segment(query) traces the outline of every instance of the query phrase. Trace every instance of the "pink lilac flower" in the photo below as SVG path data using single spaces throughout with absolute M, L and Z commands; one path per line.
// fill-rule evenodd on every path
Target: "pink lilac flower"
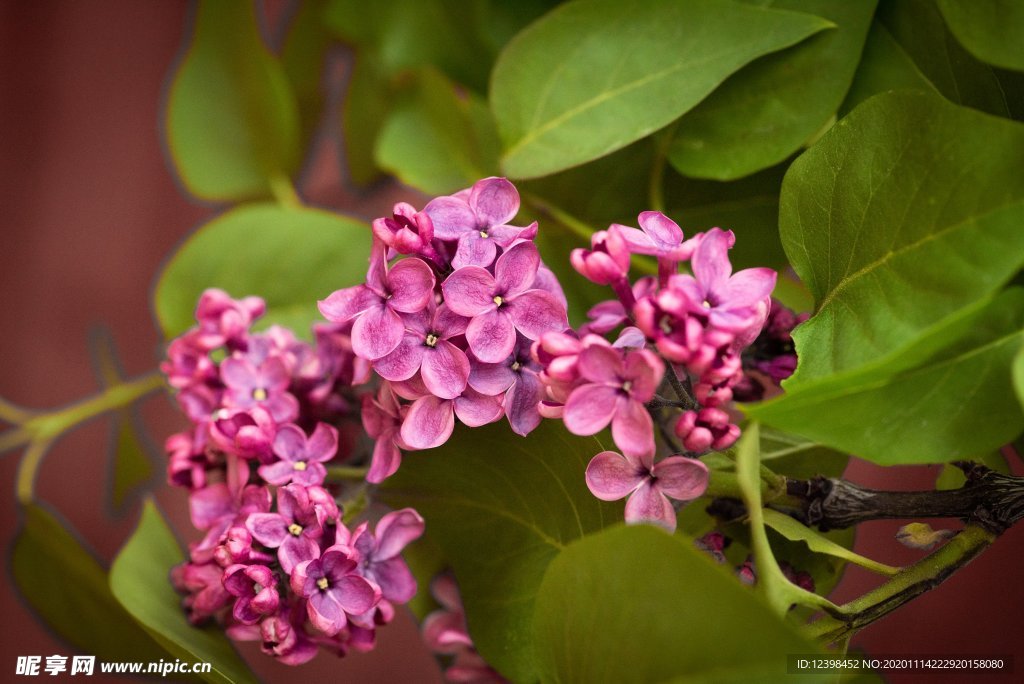
M 613 285 L 625 279 L 630 267 L 630 252 L 626 249 L 626 244 L 618 233 L 613 231 L 597 231 L 591 237 L 591 249 L 574 248 L 570 255 L 570 261 L 576 271 L 589 280 L 600 285 Z
M 276 587 L 277 580 L 270 568 L 263 565 L 244 565 L 238 564 L 226 568 L 223 575 L 224 588 L 236 598 L 232 613 L 235 619 L 244 624 L 254 624 L 266 615 L 277 612 L 280 602 L 280 597 Z
M 240 488 L 235 480 L 244 481 L 248 473 L 248 468 L 244 461 L 229 455 L 229 460 L 235 461 L 243 476 L 236 476 L 229 473 L 232 483 L 217 483 L 193 492 L 190 498 L 190 510 L 192 523 L 197 529 L 206 531 L 204 538 L 190 549 L 190 556 L 194 562 L 203 562 L 213 556 L 217 547 L 223 540 L 225 534 L 232 525 L 242 522 L 252 513 L 264 513 L 270 510 L 271 500 L 269 491 L 265 486 L 249 485 Z
M 479 360 L 490 363 L 503 361 L 512 351 L 516 340 L 516 329 L 531 340 L 536 340 L 545 332 L 562 331 L 568 327 L 565 309 L 553 295 L 543 290 L 528 289 L 534 281 L 540 261 L 536 246 L 528 242 L 521 242 L 512 247 L 497 259 L 493 276 L 486 269 L 476 266 L 467 266 L 459 269 L 449 276 L 442 285 L 445 301 L 454 313 L 472 318 L 465 333 L 470 349 Z
M 427 449 L 439 446 L 447 441 L 454 429 L 454 419 L 457 415 L 461 422 L 470 427 L 476 427 L 499 420 L 503 413 L 502 396 L 487 396 L 467 387 L 461 395 L 453 399 L 444 399 L 427 394 L 414 400 L 406 415 L 400 431 L 401 440 L 412 449 Z
M 172 584 L 178 592 L 186 595 L 183 603 L 190 622 L 195 625 L 199 625 L 230 604 L 233 597 L 224 587 L 222 582 L 223 568 L 210 561 L 200 563 L 188 562 L 173 568 L 170 575 Z
M 209 435 L 214 444 L 224 452 L 234 454 L 244 458 L 265 460 L 271 456 L 271 447 L 278 425 L 269 412 L 260 406 L 253 406 L 249 408 L 222 409 L 209 424 Z
M 366 284 L 336 291 L 319 303 L 320 312 L 329 320 L 336 323 L 343 323 L 354 319 L 352 330 L 353 349 L 356 354 L 371 361 L 381 358 L 395 349 L 402 340 L 405 327 L 399 314 L 418 312 L 425 308 L 432 299 L 435 282 L 434 274 L 424 261 L 414 257 L 403 259 L 389 269 L 386 261 L 382 243 L 376 243 L 371 257 Z
M 644 211 L 637 217 L 641 230 L 619 224 L 613 224 L 608 230 L 619 235 L 631 253 L 657 256 L 659 267 L 659 284 L 664 287 L 669 277 L 676 272 L 678 262 L 688 260 L 701 239 L 702 234 L 683 242 L 684 234 L 677 224 L 662 213 L 653 211 Z
M 297 399 L 287 391 L 291 380 L 290 373 L 282 358 L 275 356 L 267 358 L 262 363 L 255 363 L 244 357 L 233 356 L 222 361 L 220 369 L 222 378 L 227 389 L 224 399 L 225 405 L 234 408 L 262 407 L 278 422 L 287 422 L 297 419 L 299 408 Z
M 260 297 L 247 297 L 236 301 L 221 289 L 209 288 L 202 293 L 196 309 L 196 319 L 199 325 L 195 339 L 207 350 L 226 345 L 233 349 L 245 349 L 245 340 L 252 322 L 265 313 L 265 303 Z
M 422 535 L 425 527 L 423 518 L 413 509 L 407 508 L 385 514 L 377 524 L 374 533 L 370 532 L 366 523 L 361 524 L 346 543 L 359 552 L 359 572 L 380 588 L 383 599 L 404 604 L 416 594 L 416 581 L 401 555 L 403 549 Z
M 374 362 L 374 370 L 386 380 L 407 380 L 419 371 L 424 384 L 432 394 L 445 399 L 450 399 L 460 395 L 466 387 L 470 371 L 470 364 L 465 352 L 449 340 L 465 333 L 469 322 L 468 318 L 455 314 L 444 304 L 435 309 L 431 307 L 422 311 L 402 316 L 405 327 L 405 333 L 399 345 L 390 353 Z
M 611 423 L 613 439 L 620 449 L 632 456 L 646 456 L 654 454 L 653 422 L 644 404 L 652 399 L 664 373 L 664 364 L 657 355 L 647 350 L 632 351 L 625 354 L 605 344 L 589 344 L 579 353 L 578 366 L 581 377 L 587 382 L 574 389 L 565 404 L 564 419 L 567 428 L 575 435 L 594 435 Z
M 736 442 L 740 433 L 739 427 L 731 423 L 730 415 L 720 408 L 706 407 L 696 411 L 687 411 L 681 414 L 675 426 L 675 434 L 683 440 L 683 446 L 690 452 L 701 453 L 709 449 L 720 450 L 726 449 Z
M 259 634 L 253 638 L 261 640 L 261 649 L 265 654 L 274 656 L 281 662 L 288 665 L 298 665 L 306 663 L 314 657 L 318 651 L 317 644 L 307 636 L 304 626 L 306 611 L 300 601 L 290 608 L 282 607 L 281 612 L 265 619 L 260 624 Z
M 400 433 L 402 422 L 401 408 L 398 399 L 395 395 L 390 383 L 383 382 L 376 396 L 369 394 L 362 395 L 362 422 L 369 437 L 376 440 L 369 470 L 366 476 L 368 482 L 379 483 L 396 472 L 401 462 L 401 448 L 407 448 L 401 440 Z
M 414 207 L 404 202 L 394 204 L 392 217 L 377 218 L 372 223 L 372 230 L 375 237 L 390 248 L 401 254 L 432 254 L 431 242 L 434 236 L 434 228 L 429 215 L 425 212 L 417 212 Z
M 591 492 L 600 500 L 613 501 L 628 496 L 625 511 L 625 518 L 628 523 L 649 522 L 659 525 L 670 532 L 676 529 L 676 512 L 669 498 L 681 501 L 688 501 L 703 495 L 708 483 L 708 468 L 699 461 L 681 456 L 670 456 L 653 465 L 650 457 L 640 458 L 611 451 L 605 451 L 596 455 L 586 469 L 586 481 Z
M 504 395 L 504 406 L 505 414 L 513 431 L 524 437 L 539 425 L 541 417 L 537 407 L 545 395 L 545 388 L 538 375 L 540 368 L 531 356 L 532 342 L 519 334 L 513 354 L 503 362 L 495 364 L 473 363 L 469 381 L 471 387 L 482 394 L 494 396 Z
M 332 459 L 337 454 L 338 440 L 338 432 L 336 428 L 321 422 L 316 427 L 312 435 L 307 438 L 302 429 L 293 424 L 284 425 L 278 431 L 273 443 L 273 452 L 280 460 L 272 464 L 259 466 L 258 474 L 271 484 L 282 485 L 292 482 L 307 486 L 320 485 L 327 474 L 323 463 Z
M 267 547 L 278 549 L 278 558 L 284 571 L 290 574 L 299 563 L 318 557 L 320 550 L 318 542 L 324 531 L 323 527 L 326 520 L 321 509 L 313 504 L 305 487 L 294 483 L 277 489 L 277 513 L 254 513 L 249 515 L 245 523 L 254 538 Z
M 458 240 L 458 246 L 452 265 L 456 268 L 471 265 L 486 267 L 494 262 L 498 246 L 506 250 L 517 240 L 532 240 L 538 231 L 536 222 L 525 228 L 506 225 L 518 212 L 520 202 L 517 190 L 507 179 L 492 177 L 477 182 L 469 191 L 436 198 L 429 202 L 423 210 L 432 218 L 436 237 L 443 240 Z
M 348 547 L 335 545 L 329 548 L 319 558 L 302 561 L 295 568 L 291 576 L 291 586 L 296 594 L 306 599 L 309 618 L 315 628 L 329 636 L 336 634 L 346 627 L 349 617 L 365 613 L 373 608 L 381 599 L 381 589 L 358 573 L 357 553 Z

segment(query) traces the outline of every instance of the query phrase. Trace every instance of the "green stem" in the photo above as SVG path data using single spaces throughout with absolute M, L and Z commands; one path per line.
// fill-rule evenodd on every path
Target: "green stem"
M 22 424 L 32 417 L 33 412 L 21 408 L 12 403 L 0 398 L 0 420 L 13 424 Z
M 547 200 L 532 193 L 522 192 L 521 195 L 534 211 L 547 216 L 560 223 L 574 233 L 588 242 L 595 231 L 592 227 Z
M 330 482 L 340 482 L 353 480 L 362 481 L 365 477 L 369 470 L 369 466 L 356 467 L 352 466 L 328 466 L 326 480 Z
M 675 130 L 679 121 L 670 126 L 659 136 L 654 159 L 649 177 L 648 194 L 648 200 L 651 210 L 664 213 L 665 209 L 664 194 L 664 174 L 667 161 L 668 151 L 673 139 Z
M 110 387 L 90 398 L 58 410 L 40 413 L 29 419 L 16 430 L 3 435 L 1 445 L 8 448 L 28 443 L 28 447 L 19 465 L 16 488 L 19 501 L 29 504 L 34 498 L 34 484 L 37 473 L 47 449 L 56 438 L 71 428 L 103 413 L 126 405 L 164 386 L 164 376 L 156 370 L 121 384 Z
M 272 195 L 277 202 L 285 207 L 294 208 L 302 207 L 303 203 L 290 179 L 286 176 L 282 175 L 275 175 L 269 178 L 269 184 Z
M 805 628 L 806 633 L 826 643 L 832 643 L 846 638 L 888 614 L 914 598 L 936 587 L 984 551 L 998 536 L 978 523 L 970 523 L 946 544 L 928 556 L 903 570 L 875 589 L 829 613 Z

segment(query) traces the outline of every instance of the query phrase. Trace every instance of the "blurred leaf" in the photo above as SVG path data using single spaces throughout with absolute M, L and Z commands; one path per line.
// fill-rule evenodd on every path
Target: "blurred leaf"
M 148 633 L 176 657 L 193 662 L 209 662 L 212 666 L 212 672 L 201 675 L 207 682 L 258 682 L 256 678 L 234 650 L 221 627 L 213 625 L 200 629 L 190 624 L 187 620 L 178 595 L 171 586 L 168 576 L 170 569 L 185 560 L 171 530 L 152 501 L 148 499 L 143 508 L 139 526 L 117 556 L 110 571 L 110 589 L 121 604 Z M 132 660 L 142 659 L 133 655 Z
M 935 89 L 951 102 L 1006 117 L 1013 107 L 1013 96 L 1009 97 L 1002 83 L 1003 79 L 993 68 L 974 59 L 948 31 L 936 3 L 931 0 L 902 0 L 881 3 L 876 14 L 875 44 L 867 51 L 843 111 L 849 111 L 862 99 L 886 90 L 908 87 Z M 913 67 L 908 71 L 907 59 Z M 929 86 L 918 83 L 923 79 Z
M 1007 399 L 1012 392 L 1009 367 L 1024 338 L 1024 292 L 1014 287 L 969 319 L 968 331 L 918 365 L 892 374 L 886 362 L 804 384 L 774 400 L 743 407 L 748 416 L 884 465 L 945 462 L 969 457 L 998 447 L 1013 439 L 1024 427 L 1020 405 Z
M 369 257 L 371 234 L 368 226 L 352 219 L 322 210 L 284 207 L 274 204 L 255 204 L 236 208 L 206 223 L 180 247 L 161 274 L 155 290 L 154 303 L 158 320 L 167 339 L 177 336 L 195 324 L 194 312 L 199 296 L 206 288 L 219 287 L 235 297 L 258 295 L 266 300 L 267 312 L 261 323 L 265 325 L 275 323 L 289 327 L 299 336 L 308 337 L 311 323 L 320 319 L 315 303 L 337 289 L 358 284 L 364 279 Z
M 804 542 L 790 540 L 769 527 L 767 531 L 773 554 L 780 562 L 785 562 L 796 572 L 805 572 L 809 574 L 814 584 L 814 592 L 825 597 L 838 585 L 848 564 L 845 558 L 813 551 Z M 848 551 L 853 548 L 856 537 L 856 528 L 849 528 L 816 533 L 829 543 Z M 810 616 L 814 613 L 812 609 L 802 607 L 791 610 L 790 617 L 794 614 Z
M 761 461 L 774 472 L 795 479 L 809 479 L 816 476 L 841 477 L 849 461 L 849 455 L 796 435 L 792 435 L 763 426 L 760 430 Z
M 512 3 L 505 0 L 481 0 L 470 4 L 475 8 L 476 30 L 482 41 L 487 45 L 492 56 L 497 56 L 506 43 L 523 28 L 559 4 L 560 0 L 516 0 Z
M 149 481 L 153 474 L 153 466 L 149 458 L 141 436 L 138 432 L 137 418 L 131 410 L 119 411 L 115 420 L 113 432 L 114 440 L 114 459 L 112 467 L 112 502 L 115 510 L 122 510 L 128 495 Z
M 857 109 L 791 166 L 783 185 L 780 214 L 782 240 L 794 268 L 816 298 L 816 314 L 794 332 L 800 361 L 795 375 L 784 384 L 790 392 L 801 383 L 860 366 L 912 346 L 953 315 L 999 290 L 1024 263 L 1024 130 L 1024 126 L 957 107 L 931 94 L 902 92 L 877 96 Z
M 492 78 L 491 102 L 506 149 L 502 167 L 509 176 L 523 178 L 543 176 L 604 156 L 661 128 L 692 108 L 732 73 L 759 56 L 793 45 L 831 24 L 807 14 L 764 9 L 721 0 L 692 0 L 683 4 L 669 0 L 596 0 L 563 4 L 516 36 L 506 47 L 495 66 Z
M 297 105 L 281 64 L 268 52 L 261 39 L 252 3 L 239 0 L 203 0 L 199 3 L 192 43 L 171 84 L 166 115 L 168 145 L 176 170 L 189 192 L 205 200 L 230 201 L 271 195 L 271 184 L 292 175 L 301 161 Z
M 760 58 L 737 72 L 680 120 L 669 155 L 674 167 L 686 176 L 727 180 L 742 177 L 780 162 L 807 142 L 835 113 L 842 102 L 856 69 L 876 4 L 874 0 L 775 0 L 768 5 L 775 9 L 794 10 L 821 17 L 834 23 L 835 29 L 822 32 L 795 46 Z
M 445 446 L 425 453 L 408 453 L 399 471 L 389 479 L 380 492 L 385 502 L 394 507 L 413 506 L 425 517 L 427 528 L 450 562 L 459 585 L 472 638 L 485 659 L 513 681 L 531 681 L 537 678 L 530 635 L 534 600 L 548 563 L 571 541 L 622 519 L 622 503 L 603 503 L 589 493 L 583 476 L 589 460 L 601 449 L 595 439 L 575 437 L 553 421 L 546 421 L 525 440 L 511 432 L 504 421 L 487 427 L 459 430 Z
M 964 47 L 976 57 L 984 62 L 1009 69 L 1024 71 L 1024 5 L 1017 0 L 938 0 L 938 6 L 950 30 Z
M 362 50 L 354 57 L 346 94 L 343 101 L 342 114 L 342 142 L 349 175 L 356 184 L 365 185 L 375 179 L 380 172 L 374 159 L 374 146 L 398 90 L 386 74 L 377 57 L 368 50 Z
M 420 623 L 431 612 L 439 607 L 431 592 L 431 584 L 434 578 L 446 569 L 448 564 L 440 548 L 431 536 L 429 529 L 424 535 L 404 549 L 402 556 L 413 574 L 417 582 L 417 591 L 414 597 L 406 604 Z
M 24 507 L 24 523 L 15 541 L 12 552 L 12 574 L 19 591 L 43 621 L 61 637 L 80 652 L 94 655 L 104 661 L 157 661 L 167 656 L 167 652 L 140 630 L 132 618 L 115 599 L 107 585 L 107 573 L 94 556 L 55 516 L 42 506 L 31 504 Z
M 1024 347 L 1022 347 L 1015 356 L 1013 364 L 1013 370 L 1014 386 L 1018 400 L 1024 407 Z
M 685 675 L 685 681 L 779 681 L 786 677 L 786 653 L 814 653 L 817 647 L 801 638 L 791 626 L 775 616 L 751 591 L 693 548 L 693 544 L 648 525 L 614 527 L 570 544 L 549 566 L 538 596 L 534 624 L 536 650 L 541 680 L 597 683 L 658 682 Z M 828 676 L 808 675 L 808 681 L 826 681 Z
M 958 489 L 966 483 L 966 477 L 961 469 L 950 464 L 943 464 L 936 480 L 935 489 L 940 490 L 947 490 Z M 1011 474 L 1006 458 L 997 450 L 983 455 L 971 458 L 967 460 L 981 464 L 996 471 L 1007 475 Z
M 822 533 L 807 527 L 789 516 L 774 510 L 766 509 L 764 513 L 765 524 L 775 530 L 787 539 L 805 543 L 809 549 L 817 553 L 830 555 L 856 564 L 880 574 L 889 575 L 895 574 L 899 569 L 859 555 L 841 545 L 834 542 Z
M 325 62 L 328 50 L 332 46 L 333 36 L 324 23 L 324 15 L 328 0 L 309 0 L 299 4 L 287 33 L 281 53 L 281 62 L 296 98 L 299 117 L 299 149 L 307 151 L 320 123 L 325 101 L 323 79 Z
M 453 84 L 442 73 L 426 67 L 417 73 L 415 82 L 407 96 L 394 107 L 385 122 L 376 143 L 375 160 L 379 167 L 393 174 L 404 183 L 431 195 L 449 194 L 473 185 L 478 179 L 497 174 L 500 145 L 491 115 L 484 101 L 472 93 L 460 95 Z

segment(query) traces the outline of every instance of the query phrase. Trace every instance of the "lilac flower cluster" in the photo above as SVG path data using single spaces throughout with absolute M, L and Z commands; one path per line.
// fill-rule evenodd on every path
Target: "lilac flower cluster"
M 536 365 L 530 355 L 530 344 L 545 334 L 567 330 L 566 301 L 555 276 L 542 262 L 536 245 L 537 223 L 524 227 L 510 225 L 521 203 L 516 189 L 507 179 L 491 177 L 453 195 L 432 199 L 421 212 L 406 203 L 395 204 L 392 216 L 373 221 L 374 242 L 365 284 L 336 291 L 319 303 L 321 314 L 336 325 L 351 326 L 352 352 L 383 379 L 375 396 L 362 399 L 363 425 L 376 443 L 367 480 L 378 484 L 399 469 L 402 450 L 430 449 L 445 443 L 452 433 L 456 419 L 469 426 L 481 426 L 506 416 L 514 431 L 526 436 L 542 419 L 537 407 L 543 393 Z
M 727 255 L 735 240 L 734 233 L 715 228 L 686 240 L 678 225 L 660 212 L 641 212 L 638 229 L 617 224 L 593 234 L 590 248 L 573 250 L 570 261 L 579 273 L 593 282 L 610 286 L 617 297 L 593 307 L 580 331 L 543 334 L 533 351 L 547 395 L 540 409 L 545 416 L 562 419 L 570 433 L 592 436 L 610 425 L 613 440 L 621 452 L 603 451 L 587 466 L 587 484 L 594 495 L 606 501 L 627 497 L 626 521 L 650 521 L 672 530 L 676 524 L 674 501 L 697 498 L 707 488 L 707 468 L 695 457 L 710 450 L 725 450 L 738 439 L 740 430 L 724 407 L 733 397 L 732 388 L 744 380 L 741 352 L 758 336 L 769 315 L 776 273 L 759 267 L 734 273 Z M 685 454 L 667 456 L 656 462 L 655 422 L 663 426 L 665 408 L 677 413 L 670 419 Z M 657 259 L 658 275 L 628 280 L 633 255 L 645 255 Z M 689 262 L 692 273 L 679 273 L 679 263 Z M 619 329 L 614 343 L 604 336 Z
M 197 307 L 198 326 L 171 342 L 163 369 L 193 427 L 167 439 L 170 483 L 190 489 L 191 522 L 206 535 L 190 548 L 190 560 L 173 570 L 172 579 L 194 624 L 218 618 L 233 639 L 261 641 L 263 651 L 291 665 L 311 660 L 321 646 L 337 653 L 373 648 L 377 628 L 393 619 L 394 605 L 406 602 L 416 593 L 416 583 L 400 555 L 403 548 L 422 534 L 425 523 L 412 508 L 384 514 L 372 532 L 365 521 L 351 530 L 345 525 L 331 485 L 326 483 L 327 467 L 347 455 L 356 430 L 357 400 L 350 387 L 370 379 L 370 366 L 353 353 L 354 326 L 346 324 L 316 325 L 314 346 L 277 326 L 257 334 L 249 329 L 266 308 L 260 298 L 233 299 L 219 289 L 204 292 Z

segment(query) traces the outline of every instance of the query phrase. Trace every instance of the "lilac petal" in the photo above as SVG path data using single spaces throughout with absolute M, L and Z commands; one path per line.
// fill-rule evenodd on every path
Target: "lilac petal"
M 456 269 L 471 265 L 488 268 L 494 261 L 497 251 L 497 247 L 493 239 L 482 237 L 478 231 L 469 231 L 460 235 L 456 254 L 451 263 Z
M 505 360 L 513 351 L 516 339 L 515 330 L 509 316 L 502 311 L 494 310 L 475 316 L 470 323 L 467 329 L 466 336 L 470 348 L 478 360 L 488 363 L 497 363 Z
M 617 384 L 621 384 L 624 373 L 621 352 L 609 346 L 602 344 L 590 344 L 578 355 L 578 368 L 580 373 L 584 378 L 593 382 Z
M 313 433 L 307 441 L 306 454 L 307 461 L 322 462 L 329 460 L 335 456 L 337 452 L 338 442 L 338 430 L 332 426 L 322 422 L 318 422 Z
M 325 299 L 318 302 L 319 311 L 327 320 L 338 323 L 345 322 L 369 308 L 379 301 L 379 296 L 363 285 L 339 290 L 332 293 Z
M 398 603 L 405 603 L 416 594 L 417 584 L 415 579 L 404 560 L 400 556 L 374 564 L 373 578 L 380 587 L 384 599 Z
M 523 293 L 508 303 L 505 307 L 515 327 L 525 336 L 531 340 L 538 340 L 545 332 L 561 332 L 569 328 L 565 309 L 554 295 L 542 290 L 530 290 Z
M 493 226 L 507 223 L 515 216 L 519 209 L 520 201 L 519 195 L 513 184 L 504 178 L 490 177 L 479 181 L 472 187 L 469 198 L 469 204 L 476 216 L 478 226 Z
M 546 266 L 542 262 L 538 269 L 534 282 L 529 289 L 539 289 L 551 293 L 566 310 L 568 306 L 566 297 L 557 276 Z
M 332 586 L 328 593 L 335 594 L 338 598 L 339 605 L 348 613 L 352 615 L 358 615 L 364 613 L 374 607 L 379 601 L 381 597 L 381 591 L 365 579 L 357 575 L 350 574 L 343 577 Z
M 628 326 L 621 331 L 612 346 L 620 349 L 640 349 L 645 347 L 646 343 L 646 338 L 643 332 L 639 329 L 633 326 Z
M 370 468 L 366 477 L 367 481 L 376 484 L 382 482 L 396 472 L 401 463 L 401 453 L 393 439 L 394 431 L 387 431 L 376 440 L 373 452 Z
M 488 364 L 479 362 L 472 362 L 468 385 L 482 394 L 493 396 L 502 394 L 506 391 L 516 382 L 517 376 L 507 363 Z
M 635 254 L 643 254 L 655 256 L 659 253 L 658 247 L 647 233 L 641 230 L 619 224 L 612 224 L 608 230 L 615 231 L 622 239 L 625 244 L 628 251 Z
M 442 304 L 437 310 L 432 323 L 434 332 L 439 335 L 443 339 L 448 339 L 455 336 L 464 334 L 470 321 L 470 318 L 455 313 L 446 305 Z M 430 332 L 425 329 L 424 332 Z
M 641 350 L 627 354 L 624 366 L 624 376 L 632 381 L 631 396 L 642 402 L 650 401 L 661 382 L 665 372 L 664 363 L 656 354 L 647 350 Z
M 281 427 L 277 433 L 273 445 L 273 450 L 276 455 L 283 460 L 288 461 L 297 461 L 305 458 L 307 442 L 305 434 L 300 428 L 293 424 L 288 424 Z
M 334 591 L 316 591 L 309 597 L 308 606 L 308 615 L 314 627 L 328 636 L 333 636 L 346 626 L 347 620 L 345 613 L 339 602 L 338 597 Z
M 293 477 L 297 472 L 292 461 L 288 460 L 282 460 L 272 464 L 260 466 L 257 471 L 262 478 L 271 484 L 278 485 L 282 485 L 292 481 Z
M 619 395 L 616 389 L 605 385 L 593 384 L 586 384 L 575 389 L 569 397 L 564 409 L 563 418 L 567 429 L 574 434 L 584 436 L 592 435 L 604 429 L 611 421 L 616 409 L 616 401 Z
M 307 463 L 305 470 L 293 470 L 291 477 L 291 481 L 308 487 L 321 485 L 326 477 L 326 469 L 322 463 L 316 461 L 312 461 Z
M 422 356 L 421 377 L 427 388 L 435 395 L 444 399 L 453 399 L 461 394 L 466 388 L 470 372 L 470 364 L 466 354 L 451 343 L 445 340 L 438 340 L 434 349 L 426 348 Z
M 653 455 L 655 448 L 653 432 L 653 423 L 650 415 L 641 402 L 619 395 L 614 417 L 611 422 L 613 440 L 623 453 L 631 456 L 644 457 L 649 457 Z
M 620 499 L 631 493 L 647 479 L 647 473 L 638 459 L 633 457 L 625 456 L 613 451 L 603 451 L 595 456 L 588 465 L 586 471 L 586 482 L 592 494 L 599 499 L 606 501 L 612 501 Z
M 433 224 L 435 237 L 442 240 L 456 240 L 463 232 L 476 229 L 476 216 L 467 201 L 460 198 L 448 196 L 442 196 L 431 200 L 424 209 Z
M 271 548 L 279 547 L 288 535 L 286 518 L 276 513 L 252 513 L 247 517 L 245 525 L 254 538 L 262 544 Z
M 410 447 L 416 449 L 426 449 L 438 446 L 447 441 L 454 428 L 454 408 L 453 401 L 441 399 L 431 395 L 418 398 L 411 406 L 402 425 L 400 432 L 403 441 Z
M 220 366 L 220 373 L 222 381 L 230 388 L 241 390 L 251 390 L 258 386 L 259 378 L 255 367 L 247 360 L 232 356 L 224 360 Z
M 680 501 L 686 501 L 694 499 L 702 495 L 707 488 L 709 477 L 706 465 L 700 461 L 682 456 L 673 456 L 662 460 L 653 467 L 653 475 L 656 479 L 656 486 L 667 496 Z
M 676 223 L 660 212 L 652 211 L 646 211 L 639 214 L 638 221 L 643 230 L 659 248 L 666 251 L 678 246 L 683 239 L 683 232 Z
M 422 536 L 425 528 L 424 520 L 414 509 L 406 508 L 398 511 L 394 511 L 383 516 L 376 526 L 377 548 L 374 559 L 381 560 L 386 560 L 397 556 L 406 546 Z
M 391 297 L 388 301 L 388 306 L 396 311 L 405 312 L 416 312 L 426 308 L 432 298 L 435 284 L 435 277 L 429 266 L 421 259 L 413 257 L 400 260 L 388 273 L 387 282 Z
M 447 305 L 454 313 L 464 316 L 473 317 L 493 309 L 496 305 L 493 299 L 497 285 L 494 278 L 487 270 L 477 266 L 467 266 L 459 269 L 449 275 L 442 285 L 442 291 Z
M 535 372 L 524 369 L 519 373 L 519 379 L 508 392 L 505 401 L 505 412 L 513 431 L 522 436 L 526 436 L 540 424 L 541 418 L 537 405 L 545 396 L 544 387 Z
M 193 493 L 190 499 L 190 510 L 192 523 L 197 529 L 204 530 L 208 528 L 215 522 L 220 519 L 234 514 L 233 500 L 226 484 L 222 483 L 216 483 Z
M 495 278 L 505 297 L 512 298 L 530 288 L 534 282 L 540 262 L 540 257 L 536 246 L 531 242 L 522 242 L 515 245 L 503 253 L 497 260 L 495 264 Z
M 729 247 L 731 231 L 728 232 L 713 228 L 707 232 L 695 251 L 691 263 L 692 269 L 695 277 L 707 291 L 717 291 L 725 285 L 732 271 L 727 252 Z
M 650 522 L 658 525 L 672 533 L 676 527 L 676 514 L 670 502 L 648 480 L 643 483 L 629 498 L 625 507 L 625 519 L 627 523 Z
M 319 546 L 315 540 L 303 534 L 297 537 L 289 533 L 278 549 L 278 558 L 284 571 L 290 574 L 296 565 L 301 562 L 314 559 L 319 555 Z
M 454 400 L 455 412 L 461 422 L 470 427 L 477 427 L 497 421 L 503 414 L 503 396 L 489 396 L 478 393 L 468 387 L 463 395 Z
M 358 355 L 371 361 L 377 360 L 393 351 L 400 343 L 404 335 L 404 327 L 399 316 L 389 308 L 384 306 L 379 306 L 368 310 L 356 319 L 352 329 L 352 337 L 353 349 Z
M 538 223 L 535 221 L 528 226 L 522 227 L 507 225 L 493 225 L 487 231 L 490 239 L 492 239 L 503 248 L 508 248 L 518 240 L 534 240 L 538 231 Z
M 423 338 L 417 335 L 406 333 L 397 347 L 388 354 L 374 361 L 373 368 L 382 378 L 395 381 L 408 380 L 419 370 L 426 348 L 423 342 Z
M 698 282 L 694 277 L 687 274 L 678 274 L 670 277 L 669 282 L 669 292 L 680 295 L 693 306 L 701 306 L 707 295 L 708 290 L 703 283 Z
M 751 306 L 769 297 L 776 284 L 777 274 L 772 268 L 751 268 L 739 271 L 729 278 L 722 288 L 716 290 L 715 294 L 732 307 L 739 306 Z
M 424 620 L 422 626 L 422 632 L 424 640 L 431 651 L 444 654 L 456 653 L 473 644 L 465 628 L 463 614 L 437 610 L 428 615 Z

